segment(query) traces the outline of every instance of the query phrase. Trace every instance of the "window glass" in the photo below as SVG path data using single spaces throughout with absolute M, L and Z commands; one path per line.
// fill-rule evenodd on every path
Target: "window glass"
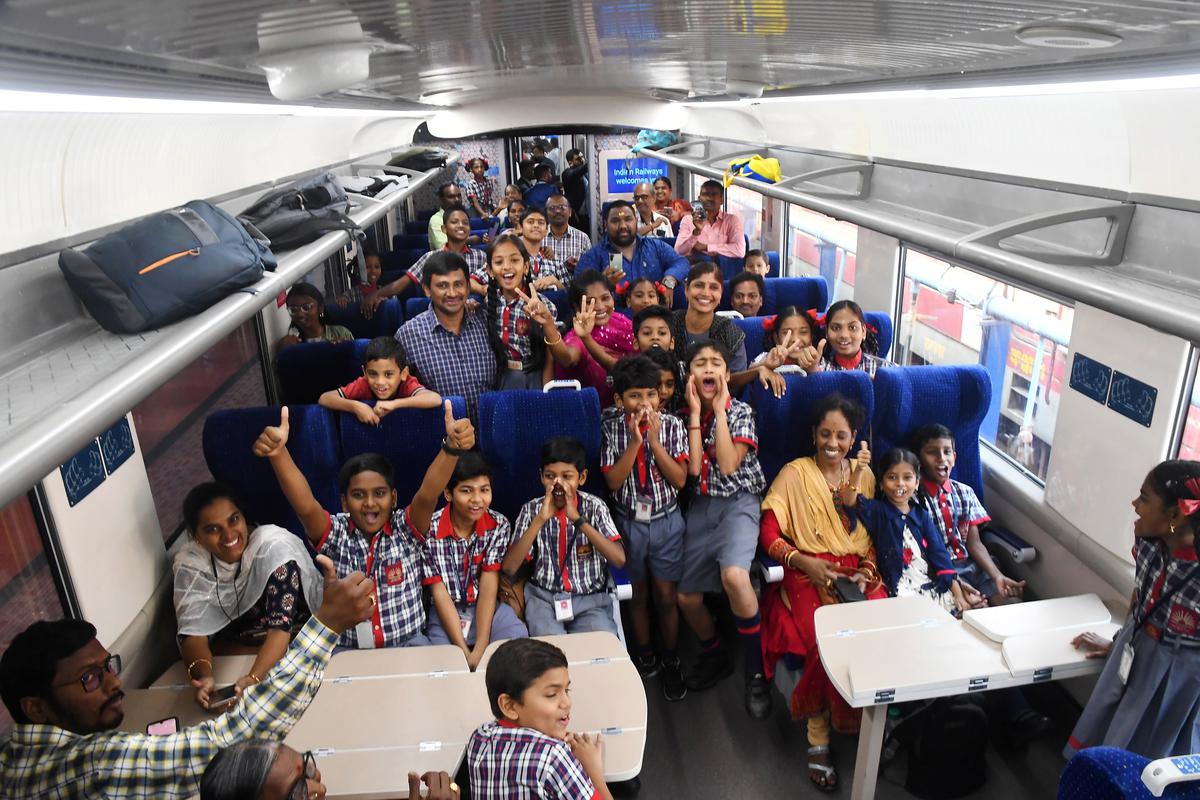
M 764 204 L 764 196 L 757 192 L 738 186 L 730 186 L 726 193 L 726 211 L 731 214 L 740 217 L 743 223 L 744 231 L 750 243 L 749 249 L 761 248 L 761 234 L 763 222 Z
M 155 391 L 132 410 L 139 442 L 143 454 L 161 528 L 168 543 L 182 527 L 182 499 L 195 484 L 211 479 L 202 450 L 202 432 L 205 418 L 214 411 L 231 408 L 262 406 L 267 404 L 255 325 L 252 319 L 229 335 Z
M 1194 383 L 1190 396 L 1188 409 L 1178 455 L 1179 459 L 1195 460 L 1200 459 L 1200 375 Z
M 1062 389 L 1068 379 L 1067 358 L 1074 308 L 1033 292 L 1021 289 L 960 266 L 908 248 L 904 249 L 904 274 L 901 317 L 893 350 L 894 361 L 903 364 L 982 364 L 988 369 L 993 389 L 992 405 L 980 428 L 980 438 L 1041 481 L 1045 478 Z
M 60 619 L 64 614 L 58 592 L 44 551 L 37 523 L 28 498 L 23 496 L 0 510 L 0 653 L 7 650 L 13 638 L 34 621 Z M 12 721 L 0 703 L 0 738 L 12 728 Z
M 837 220 L 795 204 L 788 204 L 788 224 L 787 263 L 784 269 L 785 275 L 794 277 L 824 276 L 830 289 L 830 303 L 846 299 L 853 299 L 856 269 L 856 254 L 858 227 L 852 223 Z

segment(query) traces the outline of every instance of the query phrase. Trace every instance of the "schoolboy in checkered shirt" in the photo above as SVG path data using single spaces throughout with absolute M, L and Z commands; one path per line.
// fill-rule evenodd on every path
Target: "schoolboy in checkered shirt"
M 663 690 L 668 700 L 678 701 L 686 695 L 677 654 L 679 617 L 676 602 L 676 586 L 682 573 L 685 524 L 678 506 L 678 493 L 687 481 L 688 440 L 682 419 L 659 410 L 660 367 L 644 354 L 623 357 L 612 370 L 616 414 L 607 415 L 602 419 L 603 446 L 600 466 L 613 499 L 613 505 L 627 555 L 626 567 L 633 584 L 632 612 L 635 641 L 635 662 L 644 678 L 663 672 Z M 664 651 L 661 664 L 654 652 L 651 638 L 649 577 L 652 581 Z
M 466 757 L 473 798 L 484 800 L 613 800 L 604 779 L 601 736 L 568 733 L 571 707 L 568 665 L 564 652 L 547 642 L 534 639 L 512 639 L 499 647 L 488 662 L 485 681 L 494 719 L 481 725 L 470 738 Z
M 469 451 L 460 457 L 444 494 L 447 504 L 433 514 L 426 545 L 434 568 L 447 592 L 435 594 L 428 629 L 429 642 L 436 645 L 452 644 L 462 649 L 471 670 L 475 670 L 490 642 L 527 636 L 527 629 L 510 606 L 498 601 L 499 577 L 503 558 L 511 542 L 511 529 L 507 517 L 492 509 L 492 470 L 479 451 Z
M 586 453 L 582 444 L 571 437 L 558 437 L 546 441 L 541 450 L 541 479 L 546 495 L 527 502 L 520 510 L 514 529 L 520 537 L 510 546 L 503 563 L 504 573 L 514 575 L 525 560 L 534 562 L 534 574 L 525 589 L 526 623 L 531 636 L 537 636 L 601 630 L 617 634 L 611 600 L 606 590 L 608 581 L 607 563 L 622 567 L 626 556 L 609 510 L 601 499 L 579 489 L 587 480 Z
M 702 655 L 684 679 L 689 690 L 708 689 L 733 672 L 732 660 L 721 646 L 712 617 L 703 604 L 704 591 L 724 591 L 728 596 L 741 642 L 746 682 L 745 705 L 750 716 L 761 719 L 770 714 L 771 693 L 764 676 L 761 647 L 761 620 L 757 597 L 750 583 L 749 568 L 757 549 L 761 496 L 766 481 L 757 457 L 758 440 L 753 409 L 729 395 L 731 354 L 717 339 L 693 343 L 686 355 L 688 374 L 685 396 L 688 411 L 689 469 L 696 490 L 687 512 L 683 574 L 679 586 L 679 608 L 701 642 Z
M 460 453 L 474 446 L 474 430 L 469 420 L 455 420 L 449 399 L 444 404 L 446 439 L 407 508 L 397 508 L 391 463 L 381 455 L 367 453 L 351 458 L 342 468 L 339 475 L 344 512 L 330 516 L 313 496 L 310 486 L 288 453 L 289 424 L 287 407 L 282 408 L 280 426 L 267 426 L 253 446 L 256 455 L 268 458 L 281 488 L 317 551 L 331 558 L 339 575 L 361 570 L 378 584 L 378 602 L 371 619 L 342 634 L 338 646 L 363 649 L 425 645 L 430 643 L 422 631 L 425 625 L 422 586 L 441 583 L 423 542 L 438 498 L 449 480 Z

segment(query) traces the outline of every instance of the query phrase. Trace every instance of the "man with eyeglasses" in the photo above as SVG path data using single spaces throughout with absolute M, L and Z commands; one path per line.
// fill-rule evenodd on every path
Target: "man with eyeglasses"
M 564 264 L 569 272 L 573 273 L 580 257 L 592 246 L 590 237 L 580 229 L 573 227 L 569 224 L 572 214 L 572 206 L 567 197 L 560 193 L 551 196 L 546 202 L 545 211 L 549 224 L 549 229 L 545 242 L 554 252 L 555 260 Z
M 652 183 L 644 182 L 636 185 L 634 191 L 634 205 L 638 222 L 637 233 L 640 236 L 670 237 L 673 233 L 669 219 L 655 211 L 654 189 Z
M 0 750 L 0 784 L 2 796 L 46 800 L 71 797 L 140 798 L 185 798 L 196 794 L 202 771 L 220 749 L 248 739 L 284 739 L 320 688 L 322 675 L 341 632 L 368 618 L 376 601 L 374 583 L 357 571 L 339 580 L 329 559 L 321 555 L 316 559 L 326 578 L 322 605 L 304 626 L 281 661 L 256 684 L 246 688 L 240 701 L 227 713 L 172 735 L 156 736 L 115 731 L 124 718 L 120 657 L 109 653 L 95 638 L 95 628 L 83 620 L 38 621 L 16 636 L 0 660 L 0 696 L 17 726 Z
M 602 272 L 614 286 L 645 278 L 662 282 L 667 289 L 666 303 L 669 308 L 672 304 L 674 287 L 686 277 L 689 267 L 688 261 L 661 238 L 638 236 L 636 212 L 628 201 L 618 200 L 611 203 L 606 214 L 606 240 L 595 246 L 580 258 L 576 271 L 595 269 Z

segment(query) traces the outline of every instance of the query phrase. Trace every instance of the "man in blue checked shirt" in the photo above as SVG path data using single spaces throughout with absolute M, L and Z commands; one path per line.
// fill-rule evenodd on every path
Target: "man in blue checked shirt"
M 618 200 L 609 205 L 606 220 L 607 239 L 589 250 L 579 259 L 575 274 L 587 269 L 595 269 L 604 273 L 614 287 L 643 278 L 662 283 L 668 290 L 665 300 L 668 307 L 672 306 L 674 287 L 685 278 L 689 269 L 689 262 L 662 239 L 637 235 L 637 218 L 633 206 L 626 201 Z M 620 266 L 616 265 L 620 256 Z
M 0 696 L 17 726 L 0 751 L 0 783 L 5 797 L 45 800 L 86 797 L 125 798 L 184 798 L 198 794 L 199 780 L 208 762 L 224 747 L 252 738 L 282 740 L 295 725 L 320 687 L 322 675 L 341 632 L 370 617 L 375 603 L 375 584 L 358 571 L 338 580 L 331 560 L 320 555 L 317 560 L 326 578 L 322 605 L 304 626 L 281 661 L 259 683 L 245 688 L 242 698 L 229 712 L 173 735 L 159 736 L 115 731 L 124 718 L 120 657 L 109 653 L 95 638 L 95 627 L 79 619 L 35 623 L 15 638 L 0 660 Z

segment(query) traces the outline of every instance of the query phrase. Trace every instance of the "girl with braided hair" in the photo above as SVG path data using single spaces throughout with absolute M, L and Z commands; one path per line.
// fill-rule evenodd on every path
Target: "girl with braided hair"
M 489 248 L 486 256 L 490 278 L 485 302 L 489 339 L 497 360 L 497 389 L 540 389 L 553 377 L 553 363 L 546 353 L 565 348 L 556 323 L 555 305 L 532 289 L 530 281 L 530 256 L 519 237 L 505 237 L 494 242 Z
M 1126 749 L 1151 759 L 1200 752 L 1200 569 L 1195 546 L 1195 531 L 1200 519 L 1200 461 L 1171 460 L 1159 464 L 1148 474 L 1133 505 L 1136 515 L 1134 534 L 1135 587 L 1127 620 L 1113 642 L 1091 632 L 1079 635 L 1071 643 L 1090 657 L 1108 659 L 1089 701 L 1070 738 L 1065 753 L 1068 757 L 1084 747 L 1102 745 Z

